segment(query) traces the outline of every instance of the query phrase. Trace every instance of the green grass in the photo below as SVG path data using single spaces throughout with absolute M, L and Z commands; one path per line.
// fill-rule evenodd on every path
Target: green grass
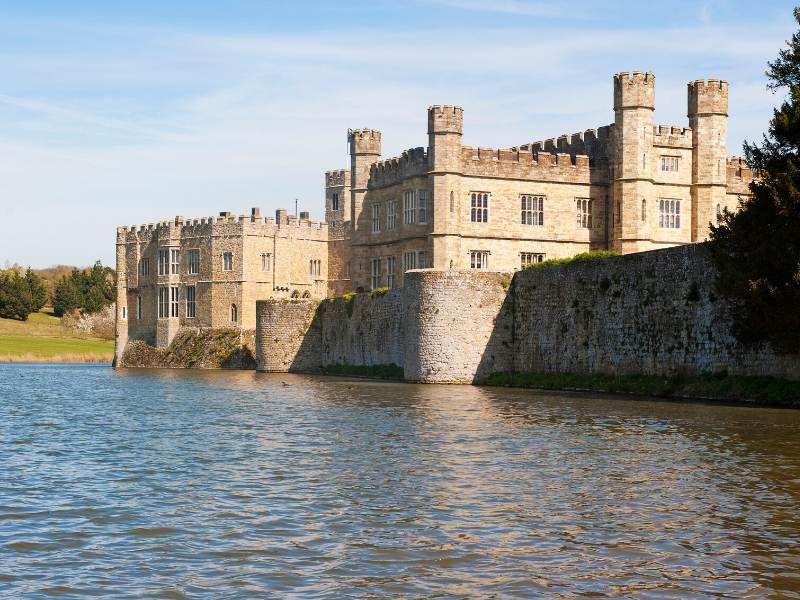
M 586 375 L 565 373 L 556 374 L 546 373 L 495 373 L 486 381 L 487 385 L 560 390 L 577 390 L 640 395 L 668 398 L 685 398 L 722 400 L 753 403 L 766 406 L 800 407 L 800 382 L 790 381 L 772 377 L 711 374 L 692 376 L 671 376 L 667 377 L 638 375 L 618 376 L 599 374 Z
M 610 251 L 593 251 L 589 252 L 580 253 L 570 257 L 557 259 L 549 259 L 539 263 L 533 263 L 525 266 L 524 270 L 536 269 L 547 266 L 586 261 L 602 259 L 619 256 L 618 252 Z
M 327 375 L 339 375 L 365 377 L 377 379 L 391 379 L 402 380 L 404 376 L 404 372 L 402 367 L 393 364 L 381 365 L 357 365 L 336 364 L 323 367 L 322 372 Z
M 79 336 L 61 326 L 60 320 L 47 310 L 29 315 L 27 322 L 0 318 L 0 362 L 15 361 L 73 361 L 77 362 L 90 361 L 112 361 L 114 342 Z

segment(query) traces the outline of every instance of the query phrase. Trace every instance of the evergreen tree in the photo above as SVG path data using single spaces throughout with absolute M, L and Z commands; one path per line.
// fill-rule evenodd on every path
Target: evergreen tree
M 81 303 L 81 296 L 78 288 L 75 283 L 75 275 L 78 271 L 74 269 L 72 275 L 66 275 L 59 279 L 55 286 L 53 297 L 53 304 L 54 314 L 60 317 L 80 307 Z
M 719 225 L 711 228 L 711 249 L 719 270 L 717 288 L 731 300 L 734 319 L 734 333 L 743 342 L 769 341 L 779 352 L 800 352 L 800 30 L 768 67 L 769 90 L 787 90 L 786 99 L 775 110 L 767 133 L 760 144 L 745 143 L 746 160 L 755 172 L 755 179 L 751 186 L 751 196 L 743 201 L 738 212 L 733 213 L 726 211 Z M 800 8 L 795 8 L 794 17 L 800 26 Z

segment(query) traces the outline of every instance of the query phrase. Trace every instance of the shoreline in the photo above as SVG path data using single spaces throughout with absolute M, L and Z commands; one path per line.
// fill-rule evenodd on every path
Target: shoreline
M 0 355 L 0 364 L 29 363 L 84 363 L 95 364 L 106 363 L 111 364 L 113 360 L 113 354 L 106 355 L 88 354 L 67 354 L 47 356 L 28 354 Z

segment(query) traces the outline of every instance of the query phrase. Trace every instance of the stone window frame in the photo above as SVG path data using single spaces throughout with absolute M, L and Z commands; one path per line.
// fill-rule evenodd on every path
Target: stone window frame
M 127 320 L 127 307 L 125 306 L 121 306 L 122 312 L 121 316 L 122 320 Z
M 393 230 L 396 228 L 397 218 L 397 200 L 389 200 L 387 204 L 387 224 L 386 226 L 387 230 Z
M 261 272 L 270 272 L 272 267 L 271 262 L 272 257 L 271 253 L 261 253 Z
M 222 256 L 223 260 L 223 271 L 229 272 L 233 272 L 233 252 L 223 252 Z
M 315 277 L 313 276 L 319 277 L 321 274 L 321 260 L 315 259 L 310 259 L 309 262 L 309 270 L 310 276 Z
M 392 255 L 386 257 L 387 267 L 387 287 L 392 290 L 395 286 L 396 256 Z
M 641 204 L 641 220 L 642 222 L 646 222 L 647 218 L 647 203 L 645 198 L 643 198 Z
M 196 285 L 187 285 L 186 288 L 186 318 L 196 318 Z
M 416 268 L 420 269 L 429 268 L 428 263 L 428 250 L 418 250 L 416 254 L 417 254 L 416 263 Z
M 158 292 L 157 311 L 158 319 L 164 319 L 168 318 L 169 312 L 169 286 L 158 286 Z
M 538 252 L 520 252 L 520 268 L 523 269 L 529 265 L 543 262 L 547 254 Z
M 170 318 L 179 318 L 179 287 L 176 285 L 170 285 Z
M 520 194 L 521 220 L 521 224 L 525 225 L 540 226 L 544 226 L 544 202 L 547 196 L 538 194 Z
M 470 260 L 470 270 L 488 270 L 488 258 L 491 252 L 487 250 L 469 250 Z
M 334 211 L 338 211 L 339 209 L 339 196 L 338 192 L 332 192 L 331 197 L 331 210 Z
M 169 274 L 174 275 L 180 275 L 180 249 L 174 247 L 169 249 L 170 263 L 170 267 Z
M 371 290 L 374 290 L 380 287 L 382 272 L 381 274 L 382 260 L 379 256 L 371 259 L 371 272 L 370 270 L 371 277 L 370 281 L 371 285 Z
M 136 319 L 141 321 L 142 317 L 142 297 L 137 295 L 136 310 Z
M 681 199 L 669 198 L 659 198 L 659 228 L 664 229 L 681 229 Z
M 139 260 L 138 271 L 140 276 L 150 276 L 149 262 L 149 258 L 140 258 Z
M 230 318 L 231 322 L 238 323 L 238 309 L 237 304 L 233 303 L 230 306 Z
M 418 190 L 418 200 L 417 204 L 418 216 L 418 224 L 428 224 L 428 194 L 427 190 Z
M 489 210 L 490 207 L 491 193 L 483 191 L 474 191 L 470 193 L 470 221 L 474 223 L 488 223 L 490 215 Z
M 187 253 L 187 274 L 192 275 L 198 275 L 200 272 L 200 265 L 201 253 L 199 248 L 190 248 Z
M 158 276 L 169 275 L 169 263 L 170 255 L 169 250 L 171 249 L 164 247 L 166 248 L 158 248 Z
M 413 250 L 409 251 L 405 251 L 403 254 L 403 272 L 410 270 L 413 270 L 417 268 L 417 252 Z
M 679 172 L 680 168 L 680 156 L 672 155 L 662 155 L 660 158 L 660 170 L 663 172 Z
M 381 232 L 380 223 L 380 203 L 374 203 L 371 205 L 372 217 L 372 222 L 371 233 L 375 234 Z
M 593 226 L 593 200 L 590 198 L 576 197 L 576 227 L 583 229 L 591 229 Z
M 403 193 L 403 221 L 404 225 L 412 225 L 416 224 L 417 214 L 417 194 L 416 190 L 408 190 Z

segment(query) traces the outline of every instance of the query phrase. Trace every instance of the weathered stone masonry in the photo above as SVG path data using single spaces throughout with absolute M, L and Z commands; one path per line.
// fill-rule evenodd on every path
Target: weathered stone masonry
M 706 245 L 691 245 L 608 259 L 549 266 L 515 273 L 512 284 L 509 274 L 429 270 L 408 272 L 405 288 L 382 296 L 362 294 L 349 302 L 339 299 L 317 305 L 307 302 L 281 308 L 288 301 L 258 302 L 258 370 L 312 371 L 331 364 L 370 365 L 391 363 L 402 367 L 408 381 L 467 383 L 480 382 L 494 372 L 551 372 L 666 375 L 723 372 L 800 379 L 800 356 L 775 354 L 767 345 L 744 347 L 731 335 L 729 304 L 713 292 L 715 270 Z

